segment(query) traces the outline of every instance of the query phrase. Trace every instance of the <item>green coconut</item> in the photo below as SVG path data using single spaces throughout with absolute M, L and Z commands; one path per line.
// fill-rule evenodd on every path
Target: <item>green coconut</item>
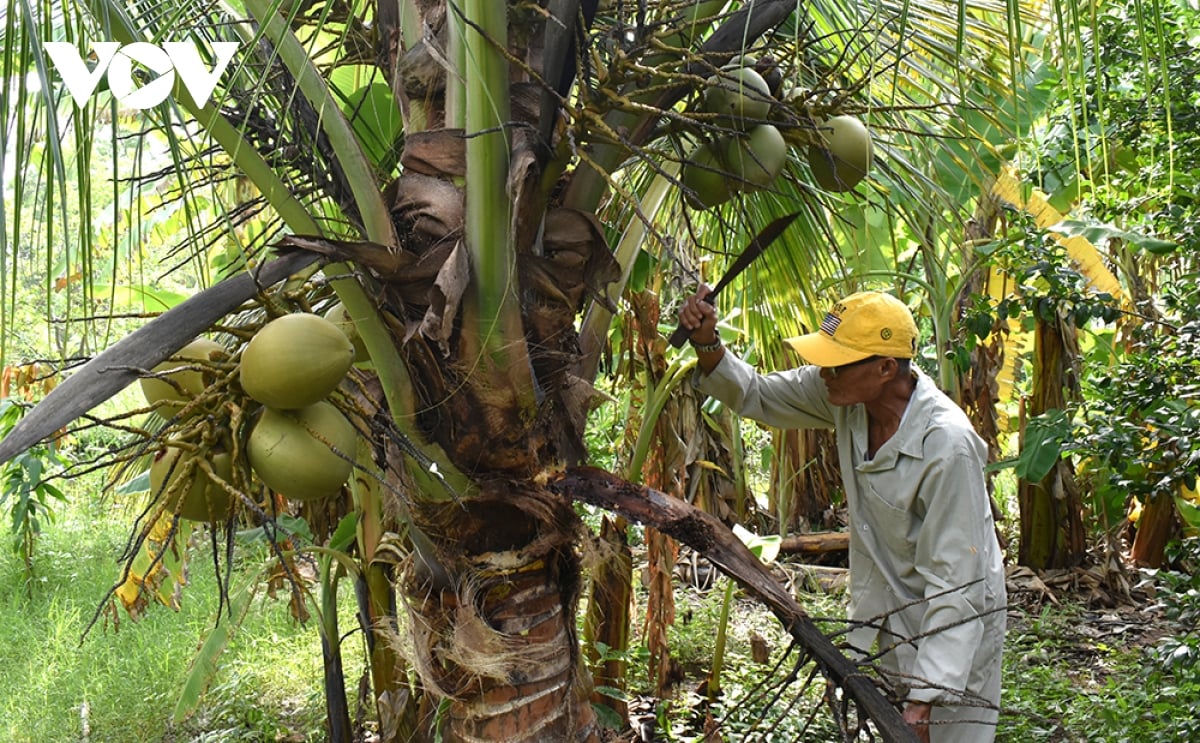
M 704 209 L 716 206 L 729 200 L 734 192 L 727 166 L 722 161 L 721 153 L 728 149 L 728 143 L 723 139 L 710 143 L 702 143 L 691 152 L 683 166 L 682 172 L 683 194 L 687 204 L 696 209 Z
M 364 343 L 345 305 L 339 301 L 331 307 L 324 313 L 323 317 L 331 322 L 341 330 L 351 342 L 354 348 L 356 362 L 367 361 L 368 355 Z
M 192 453 L 176 446 L 169 446 L 156 455 L 150 470 L 151 493 L 156 496 L 161 493 L 165 500 L 165 506 L 169 511 L 189 520 L 212 523 L 224 521 L 232 511 L 232 500 L 228 491 L 209 477 L 194 460 Z M 212 471 L 227 484 L 232 478 L 232 459 L 228 452 L 211 453 L 209 460 Z
M 842 192 L 851 190 L 865 177 L 871 166 L 873 155 L 873 147 L 870 133 L 862 122 L 852 116 L 840 115 L 816 122 L 816 132 L 821 142 L 808 146 L 807 158 L 815 179 L 822 188 L 829 191 Z
M 170 418 L 178 414 L 187 403 L 204 391 L 207 386 L 204 370 L 197 368 L 201 363 L 210 362 L 216 353 L 224 353 L 224 347 L 215 341 L 200 338 L 191 342 L 166 361 L 152 369 L 160 377 L 144 377 L 139 380 L 144 397 L 152 408 L 164 418 Z M 161 377 L 170 378 L 170 382 Z M 189 366 L 194 368 L 180 368 Z
M 254 471 L 268 487 L 290 499 L 304 501 L 320 499 L 335 493 L 349 478 L 355 453 L 356 433 L 350 422 L 330 402 L 320 402 L 300 410 L 281 411 L 269 408 L 263 410 L 248 439 L 247 451 L 250 464 Z
M 775 126 L 764 124 L 752 128 L 746 137 L 731 138 L 727 148 L 727 158 L 733 178 L 732 186 L 736 189 L 749 191 L 768 188 L 782 171 L 787 161 L 788 148 L 782 134 Z
M 316 314 L 298 313 L 280 317 L 267 323 L 256 333 L 243 351 L 240 366 L 240 376 L 243 389 L 253 399 L 272 408 L 283 409 L 298 409 L 312 405 L 328 396 L 344 378 L 355 358 L 354 345 L 336 324 Z
M 734 119 L 735 124 L 739 125 L 745 121 L 757 121 L 765 119 L 769 114 L 772 100 L 768 84 L 764 79 L 753 67 L 743 66 L 724 69 L 708 79 L 704 97 L 703 107 L 707 112 Z

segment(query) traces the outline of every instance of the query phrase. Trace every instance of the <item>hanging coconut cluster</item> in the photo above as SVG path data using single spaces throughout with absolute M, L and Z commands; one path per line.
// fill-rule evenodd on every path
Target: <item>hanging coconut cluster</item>
M 239 369 L 242 388 L 249 397 L 265 406 L 247 439 L 247 456 L 251 467 L 266 486 L 292 500 L 307 501 L 326 497 L 337 491 L 351 475 L 356 436 L 352 423 L 327 399 L 345 377 L 355 359 L 355 346 L 337 324 L 317 314 L 297 313 L 276 318 L 260 328 L 243 350 Z
M 739 193 L 768 189 L 782 171 L 787 161 L 789 146 L 779 128 L 769 121 L 773 114 L 790 118 L 792 143 L 806 148 L 806 157 L 816 183 L 829 192 L 851 191 L 869 172 L 873 157 L 872 138 L 863 122 L 850 115 L 819 116 L 810 119 L 805 106 L 794 106 L 791 94 L 784 94 L 785 106 L 775 107 L 782 83 L 777 65 L 767 57 L 757 62 L 744 55 L 708 78 L 700 103 L 704 121 L 712 124 L 718 136 L 706 138 L 693 148 L 684 162 L 681 175 L 686 202 L 693 208 L 704 209 L 720 205 Z M 799 119 L 790 113 L 792 108 L 799 109 Z
M 786 165 L 788 149 L 780 130 L 767 121 L 774 103 L 771 85 L 756 68 L 753 59 L 744 56 L 708 79 L 702 102 L 704 112 L 711 114 L 715 124 L 723 130 L 732 132 L 700 143 L 689 155 L 682 171 L 685 199 L 690 206 L 699 209 L 709 208 L 728 201 L 735 193 L 767 189 Z
M 167 433 L 154 456 L 149 472 L 151 491 L 167 511 L 189 520 L 214 523 L 226 521 L 234 510 L 239 492 L 248 492 L 251 471 L 265 486 L 291 500 L 311 501 L 335 494 L 350 477 L 356 442 L 355 428 L 328 399 L 342 381 L 356 358 L 356 347 L 342 327 L 354 327 L 339 303 L 327 313 L 331 319 L 310 313 L 287 314 L 263 325 L 244 346 L 235 370 L 233 356 L 222 345 L 207 339 L 194 340 L 141 381 L 142 391 L 153 410 L 168 421 Z M 237 466 L 232 453 L 243 449 L 250 470 Z M 242 426 L 230 420 L 237 417 L 252 422 L 241 447 Z M 241 390 L 230 382 L 240 380 Z

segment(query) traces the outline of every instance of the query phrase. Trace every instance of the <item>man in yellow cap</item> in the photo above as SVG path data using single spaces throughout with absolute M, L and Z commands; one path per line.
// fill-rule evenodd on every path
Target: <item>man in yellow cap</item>
M 876 292 L 856 293 L 835 303 L 815 332 L 786 341 L 810 366 L 762 375 L 721 345 L 715 308 L 704 300 L 709 288 L 703 287 L 680 308 L 680 319 L 699 358 L 698 388 L 744 416 L 780 428 L 835 428 L 849 516 L 850 619 L 861 624 L 850 635 L 850 643 L 865 656 L 876 643 L 883 670 L 890 673 L 905 699 L 904 716 L 921 740 L 936 743 L 986 743 L 993 740 L 998 713 L 1006 598 L 1001 552 L 996 538 L 984 472 L 988 451 L 963 412 L 912 363 L 920 336 L 910 310 L 894 296 Z

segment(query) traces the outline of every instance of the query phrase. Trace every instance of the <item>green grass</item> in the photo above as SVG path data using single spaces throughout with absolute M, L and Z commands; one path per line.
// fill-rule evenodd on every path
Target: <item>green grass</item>
M 61 509 L 57 521 L 47 527 L 35 553 L 35 581 L 27 592 L 21 561 L 6 550 L 0 558 L 0 740 L 13 743 L 81 740 L 84 704 L 92 742 L 196 741 L 321 740 L 324 715 L 319 637 L 313 621 L 302 627 L 291 620 L 286 602 L 259 596 L 221 659 L 221 667 L 197 714 L 176 727 L 169 724 L 192 658 L 214 622 L 217 605 L 216 582 L 206 540 L 191 554 L 190 585 L 185 588 L 179 613 L 156 604 L 135 624 L 122 611 L 119 629 L 101 620 L 81 642 L 81 636 L 120 569 L 116 561 L 133 517 L 123 509 L 75 494 L 75 501 Z M 352 638 L 345 646 L 348 684 L 352 686 L 362 668 L 358 645 Z M 247 558 L 239 562 L 242 574 L 260 560 Z M 351 613 L 343 621 L 343 631 L 354 626 Z M 348 592 L 343 597 L 343 608 L 354 600 Z

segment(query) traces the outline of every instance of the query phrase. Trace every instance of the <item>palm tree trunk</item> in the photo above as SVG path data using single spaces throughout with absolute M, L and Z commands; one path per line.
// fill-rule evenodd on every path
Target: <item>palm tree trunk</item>
M 424 569 L 410 568 L 404 582 L 413 637 L 415 662 L 425 685 L 445 704 L 443 740 L 518 743 L 525 741 L 597 741 L 598 729 L 589 701 L 590 681 L 582 670 L 575 626 L 581 571 L 571 545 L 582 525 L 568 503 L 526 482 L 489 486 L 487 495 L 439 508 L 420 508 L 414 515 L 423 533 L 440 535 L 432 542 L 449 581 L 443 582 Z

